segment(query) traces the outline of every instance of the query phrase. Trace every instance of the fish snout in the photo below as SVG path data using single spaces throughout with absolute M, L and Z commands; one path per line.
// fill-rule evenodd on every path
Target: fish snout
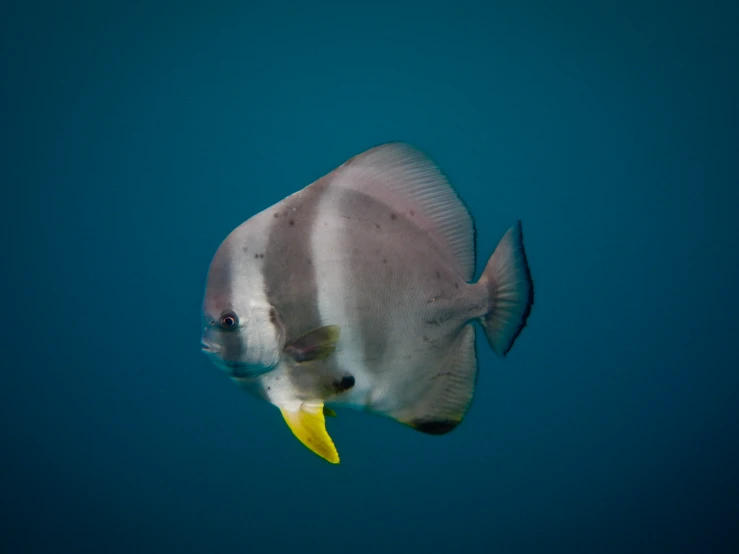
M 221 349 L 217 334 L 211 325 L 205 324 L 202 329 L 201 344 L 201 350 L 207 354 L 213 354 L 215 355 L 220 353 Z
M 210 343 L 205 341 L 201 341 L 201 351 L 205 353 L 205 354 L 216 355 L 219 353 L 220 349 L 219 347 Z

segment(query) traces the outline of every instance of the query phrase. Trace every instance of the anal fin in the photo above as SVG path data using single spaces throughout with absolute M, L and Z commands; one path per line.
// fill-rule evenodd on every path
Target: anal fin
M 471 324 L 467 324 L 450 346 L 444 356 L 439 358 L 435 367 L 430 367 L 413 385 L 418 389 L 414 397 L 410 398 L 407 405 L 402 407 L 395 413 L 389 414 L 397 420 L 423 433 L 441 435 L 452 431 L 461 423 L 472 401 L 476 385 L 477 363 L 475 348 L 475 330 Z

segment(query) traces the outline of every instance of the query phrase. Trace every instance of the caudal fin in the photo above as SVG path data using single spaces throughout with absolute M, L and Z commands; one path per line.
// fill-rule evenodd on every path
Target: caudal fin
M 506 232 L 488 262 L 480 280 L 487 287 L 489 296 L 489 306 L 487 314 L 482 317 L 481 321 L 488 341 L 492 349 L 500 356 L 505 356 L 524 327 L 532 307 L 534 292 L 531 276 L 524 249 L 521 222 L 519 221 Z

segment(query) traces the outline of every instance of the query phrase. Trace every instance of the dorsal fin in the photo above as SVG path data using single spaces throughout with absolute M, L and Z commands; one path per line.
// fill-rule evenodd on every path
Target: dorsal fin
M 471 215 L 436 164 L 425 155 L 408 144 L 393 142 L 373 148 L 350 159 L 334 171 L 331 184 L 359 191 L 369 195 L 401 213 L 409 215 L 416 224 L 430 235 L 441 249 L 445 251 L 456 262 L 463 277 L 468 281 L 473 279 L 475 267 L 474 225 Z

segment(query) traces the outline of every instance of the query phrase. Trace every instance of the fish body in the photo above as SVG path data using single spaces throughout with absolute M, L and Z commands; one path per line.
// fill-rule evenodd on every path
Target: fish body
M 386 416 L 426 433 L 441 434 L 451 431 L 462 421 L 473 398 L 477 373 L 474 322 L 481 323 L 491 348 L 504 357 L 526 323 L 533 301 L 533 286 L 523 245 L 520 221 L 505 234 L 479 280 L 473 283 L 475 263 L 474 225 L 471 216 L 436 165 L 422 153 L 403 143 L 388 143 L 354 157 L 324 177 L 251 218 L 230 233 L 218 249 L 209 269 L 203 309 L 203 351 L 240 386 L 278 407 L 295 435 L 310 449 L 330 462 L 339 463 L 338 453 L 325 428 L 326 404 L 350 407 Z

